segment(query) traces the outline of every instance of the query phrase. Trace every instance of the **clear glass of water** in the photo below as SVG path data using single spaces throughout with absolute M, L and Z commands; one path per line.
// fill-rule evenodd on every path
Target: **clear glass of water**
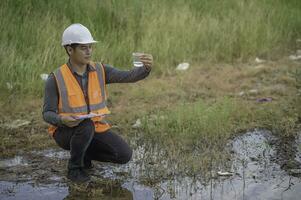
M 144 53 L 134 52 L 133 54 L 132 52 L 133 59 L 133 63 L 134 67 L 143 67 L 143 63 L 142 63 L 140 58 L 143 54 L 144 56 Z

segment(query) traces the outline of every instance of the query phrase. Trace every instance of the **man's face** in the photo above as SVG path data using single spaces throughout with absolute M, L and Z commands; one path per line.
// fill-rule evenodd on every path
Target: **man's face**
M 71 59 L 80 64 L 88 64 L 91 58 L 92 54 L 92 44 L 80 44 L 73 48 L 72 47 L 68 47 L 68 51 Z

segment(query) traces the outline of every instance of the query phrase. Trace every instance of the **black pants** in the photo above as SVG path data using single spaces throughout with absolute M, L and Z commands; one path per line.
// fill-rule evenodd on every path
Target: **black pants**
M 123 164 L 128 162 L 131 158 L 132 154 L 132 150 L 129 146 L 121 137 L 109 130 L 105 132 L 101 133 L 95 133 L 94 125 L 91 119 L 86 119 L 77 126 L 72 128 L 68 127 L 60 127 L 56 130 L 54 134 L 54 138 L 57 144 L 62 148 L 66 150 L 70 150 L 70 157 L 68 165 L 68 169 L 72 169 L 79 168 L 83 167 L 85 163 L 94 160 L 105 162 L 110 162 Z

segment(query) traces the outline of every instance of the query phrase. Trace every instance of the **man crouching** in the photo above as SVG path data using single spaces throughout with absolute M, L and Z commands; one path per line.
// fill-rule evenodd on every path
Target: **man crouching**
M 122 71 L 109 65 L 91 62 L 92 48 L 92 44 L 97 42 L 93 38 L 89 30 L 84 26 L 80 24 L 71 24 L 64 32 L 62 38 L 62 43 L 69 57 L 68 62 L 64 64 L 50 74 L 46 83 L 45 90 L 43 112 L 43 119 L 51 125 L 48 130 L 58 145 L 65 150 L 70 150 L 70 158 L 68 164 L 68 172 L 67 176 L 71 181 L 80 182 L 85 182 L 90 179 L 85 169 L 92 168 L 92 160 L 124 164 L 130 160 L 132 155 L 132 151 L 128 144 L 119 136 L 110 130 L 110 125 L 104 120 L 105 116 L 109 111 L 106 105 L 106 84 L 115 83 L 124 83 L 135 82 L 148 76 L 151 69 L 153 60 L 151 55 L 143 53 L 140 57 L 143 67 L 136 67 L 128 71 Z M 92 113 L 95 117 L 87 115 Z

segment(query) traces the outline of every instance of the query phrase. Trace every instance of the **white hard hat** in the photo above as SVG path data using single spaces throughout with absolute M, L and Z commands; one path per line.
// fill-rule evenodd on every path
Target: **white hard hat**
M 68 45 L 76 43 L 79 44 L 87 44 L 94 43 L 98 42 L 94 40 L 90 32 L 86 27 L 81 24 L 77 23 L 78 24 L 73 24 L 66 28 L 62 36 L 62 46 Z

